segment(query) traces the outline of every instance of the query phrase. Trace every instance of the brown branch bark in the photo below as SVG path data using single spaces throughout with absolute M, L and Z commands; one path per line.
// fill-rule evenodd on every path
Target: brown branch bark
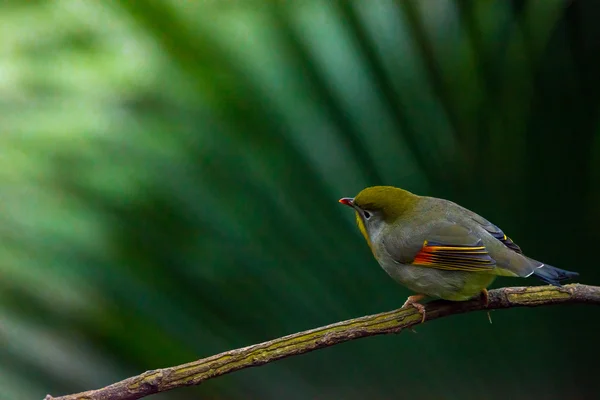
M 412 306 L 388 312 L 357 318 L 294 334 L 251 346 L 229 351 L 182 365 L 148 371 L 100 389 L 58 397 L 46 396 L 45 400 L 132 400 L 186 386 L 198 385 L 207 380 L 242 369 L 262 365 L 287 357 L 297 355 L 363 337 L 400 332 L 405 329 L 421 323 L 421 316 Z M 489 300 L 486 306 L 482 298 L 461 302 L 432 301 L 426 305 L 427 322 L 441 317 L 473 311 L 572 303 L 600 304 L 600 287 L 575 284 L 559 288 L 551 286 L 501 288 L 489 291 Z

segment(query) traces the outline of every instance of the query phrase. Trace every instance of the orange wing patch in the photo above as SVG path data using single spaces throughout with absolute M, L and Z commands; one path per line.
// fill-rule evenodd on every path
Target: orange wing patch
M 412 264 L 415 265 L 444 270 L 450 270 L 474 272 L 483 272 L 492 270 L 496 263 L 490 256 L 480 239 L 475 246 L 469 246 L 451 245 L 429 241 L 425 241 L 422 248 L 415 257 Z

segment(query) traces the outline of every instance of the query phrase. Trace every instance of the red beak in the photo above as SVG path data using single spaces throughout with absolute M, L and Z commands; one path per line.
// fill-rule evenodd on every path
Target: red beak
M 353 207 L 353 204 L 354 198 L 341 198 L 339 201 L 339 203 L 352 207 Z

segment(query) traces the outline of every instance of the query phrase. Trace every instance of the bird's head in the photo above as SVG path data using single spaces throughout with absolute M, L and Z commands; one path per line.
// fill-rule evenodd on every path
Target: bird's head
M 365 188 L 353 198 L 341 198 L 339 202 L 353 208 L 356 212 L 356 222 L 361 232 L 371 247 L 371 238 L 380 233 L 383 228 L 388 225 L 393 224 L 416 204 L 419 196 L 399 188 L 388 186 L 374 186 Z

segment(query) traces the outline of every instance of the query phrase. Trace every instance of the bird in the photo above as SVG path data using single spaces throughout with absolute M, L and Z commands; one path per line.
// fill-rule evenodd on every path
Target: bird
M 487 288 L 498 276 L 527 278 L 533 275 L 548 284 L 561 287 L 561 281 L 577 277 L 578 273 L 557 268 L 526 256 L 518 245 L 511 240 L 500 228 L 479 215 L 449 200 L 433 197 L 417 195 L 401 188 L 390 186 L 371 186 L 362 190 L 354 197 L 342 197 L 339 202 L 354 209 L 357 225 L 375 258 L 386 273 L 397 282 L 415 293 L 407 298 L 402 307 L 413 306 L 422 316 L 421 322 L 425 322 L 426 314 L 425 307 L 420 302 L 427 298 L 438 298 L 451 301 L 466 301 L 479 296 L 488 304 Z

